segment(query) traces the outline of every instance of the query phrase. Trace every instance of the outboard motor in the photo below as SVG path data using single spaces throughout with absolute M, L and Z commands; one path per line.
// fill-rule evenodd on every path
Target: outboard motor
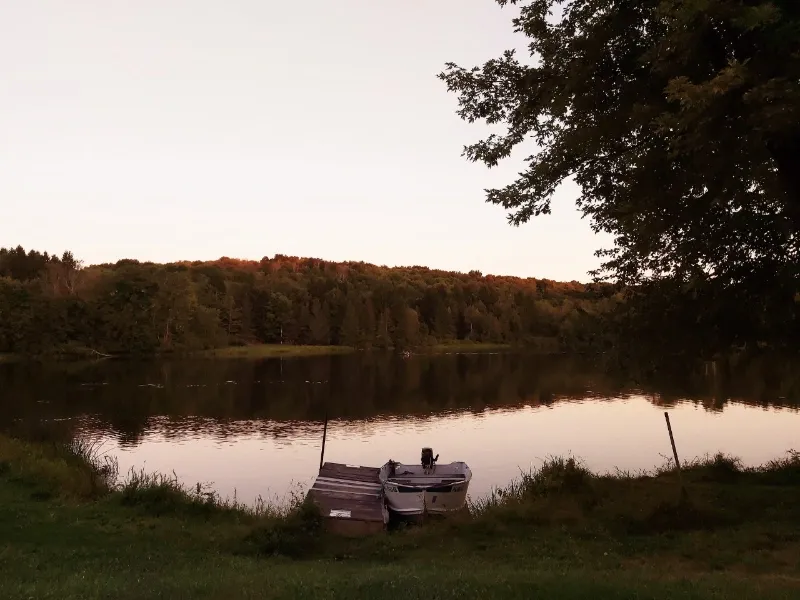
M 427 447 L 423 447 L 421 454 L 421 463 L 424 469 L 432 469 L 438 459 L 438 453 L 434 458 L 432 448 Z

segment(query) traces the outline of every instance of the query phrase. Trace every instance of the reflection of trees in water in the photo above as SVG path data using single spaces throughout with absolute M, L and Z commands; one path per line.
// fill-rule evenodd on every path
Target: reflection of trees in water
M 650 379 L 643 387 L 652 393 L 652 402 L 659 406 L 670 407 L 680 402 L 692 402 L 710 411 L 722 411 L 727 403 L 739 403 L 761 408 L 781 407 L 786 408 L 797 408 L 800 403 L 800 358 L 792 357 L 760 356 L 699 363 L 692 365 L 671 365 L 656 377 Z
M 247 432 L 280 439 L 315 434 L 326 413 L 342 427 L 363 431 L 375 426 L 375 420 L 401 416 L 406 420 L 425 422 L 446 413 L 468 411 L 479 416 L 486 408 L 540 406 L 585 398 L 612 399 L 634 393 L 645 393 L 651 403 L 666 407 L 688 400 L 701 404 L 708 410 L 722 410 L 727 402 L 734 401 L 759 406 L 796 406 L 800 388 L 796 363 L 763 359 L 693 369 L 663 370 L 661 379 L 630 381 L 592 367 L 587 361 L 567 356 L 536 356 L 512 353 L 416 356 L 407 361 L 389 354 L 365 353 L 355 355 L 299 359 L 233 360 L 111 361 L 79 365 L 3 365 L 0 369 L 0 390 L 4 390 L 0 410 L 0 423 L 90 416 L 83 426 L 94 432 L 112 431 L 123 445 L 135 445 L 146 431 L 157 431 L 170 437 L 212 432 L 222 438 Z

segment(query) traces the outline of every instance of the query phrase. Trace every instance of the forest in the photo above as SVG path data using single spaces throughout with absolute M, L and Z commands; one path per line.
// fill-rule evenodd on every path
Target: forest
M 157 264 L 127 259 L 111 264 L 85 266 L 69 252 L 59 255 L 20 248 L 0 248 L 0 353 L 40 355 L 94 351 L 110 354 L 147 354 L 188 351 L 263 343 L 406 349 L 455 341 L 504 343 L 553 351 L 594 349 L 604 343 L 596 323 L 622 301 L 621 289 L 607 283 L 561 283 L 543 279 L 526 279 L 434 270 L 422 266 L 390 268 L 358 262 L 341 263 L 279 255 L 256 262 L 223 258 L 215 261 Z

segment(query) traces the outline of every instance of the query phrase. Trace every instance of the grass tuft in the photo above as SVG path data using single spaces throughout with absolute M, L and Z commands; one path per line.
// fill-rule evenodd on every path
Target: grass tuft
M 253 504 L 241 503 L 235 493 L 233 498 L 223 498 L 209 484 L 197 482 L 194 486 L 187 486 L 180 482 L 176 474 L 149 473 L 143 470 L 131 469 L 122 483 L 118 486 L 118 496 L 121 503 L 126 506 L 134 507 L 151 516 L 173 515 L 196 516 L 208 518 L 214 515 L 236 516 L 239 520 L 260 521 L 286 518 L 298 503 L 298 499 L 303 497 L 302 487 L 290 490 L 288 499 L 269 501 L 259 496 Z
M 67 463 L 78 470 L 83 470 L 88 473 L 89 492 L 91 497 L 99 497 L 115 489 L 116 484 L 119 474 L 119 467 L 117 458 L 104 452 L 100 441 L 82 437 L 76 437 L 65 443 L 55 445 Z
M 704 481 L 710 481 L 724 483 L 730 483 L 736 481 L 746 471 L 740 458 L 720 452 L 713 455 L 706 455 L 684 464 L 683 469 L 693 480 Z
M 122 505 L 140 508 L 146 514 L 157 517 L 162 515 L 186 513 L 195 514 L 208 514 L 212 508 L 216 508 L 213 494 L 204 495 L 199 483 L 195 493 L 190 492 L 178 479 L 177 474 L 168 475 L 156 473 L 148 473 L 143 470 L 131 469 L 120 486 L 119 498 Z
M 763 482 L 772 485 L 800 485 L 800 451 L 791 449 L 786 452 L 787 455 L 778 459 L 771 460 L 764 465 L 753 470 L 762 478 Z
M 469 509 L 472 514 L 478 515 L 502 506 L 507 506 L 553 495 L 574 494 L 592 495 L 595 476 L 587 469 L 584 462 L 571 456 L 565 457 L 552 456 L 545 459 L 541 467 L 522 473 L 520 477 L 504 487 L 492 489 L 488 496 L 474 500 L 470 499 Z
M 1 474 L 37 489 L 33 492 L 33 496 L 39 499 L 56 495 L 80 499 L 90 499 L 102 497 L 114 489 L 118 473 L 117 459 L 104 453 L 100 442 L 86 438 L 76 438 L 71 440 L 31 443 L 12 437 L 0 436 L 0 459 L 4 466 L 0 470 Z

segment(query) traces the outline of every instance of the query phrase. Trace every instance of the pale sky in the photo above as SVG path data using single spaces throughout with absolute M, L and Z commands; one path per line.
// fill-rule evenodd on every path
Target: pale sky
M 393 265 L 420 265 L 455 270 L 585 281 L 598 262 L 592 251 L 611 242 L 594 234 L 574 206 L 576 188 L 565 185 L 555 200 L 553 214 L 516 229 L 507 224 L 504 209 L 484 203 L 484 188 L 508 184 L 522 167 L 523 152 L 494 170 L 462 158 L 461 148 L 485 135 L 485 127 L 462 122 L 456 115 L 457 100 L 436 77 L 448 60 L 470 67 L 526 42 L 511 29 L 512 9 L 502 9 L 492 0 L 307 0 L 303 2 L 264 0 L 0 0 L 0 198 L 4 208 L 0 222 L 0 246 L 18 245 L 59 253 L 66 248 L 89 264 L 127 258 L 158 261 L 214 259 L 223 256 L 252 259 L 282 254 Z

